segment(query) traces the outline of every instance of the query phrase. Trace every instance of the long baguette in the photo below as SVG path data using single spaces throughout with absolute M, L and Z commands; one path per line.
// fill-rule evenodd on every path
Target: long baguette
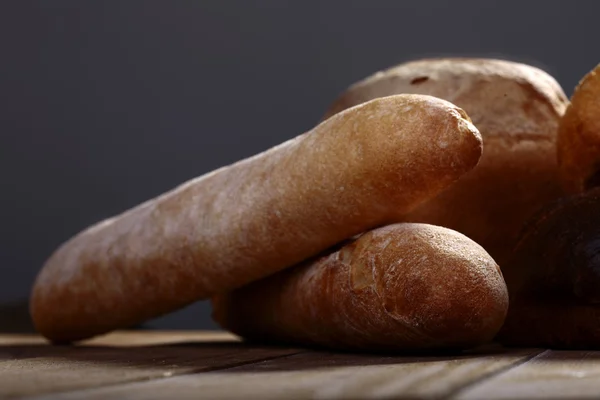
M 450 103 L 433 97 L 418 95 L 400 95 L 375 100 L 340 113 L 307 133 L 258 155 L 192 180 L 157 198 L 89 228 L 62 245 L 45 264 L 36 280 L 31 297 L 31 313 L 37 330 L 54 341 L 74 341 L 134 324 L 163 314 L 218 293 L 231 290 L 300 262 L 343 240 L 373 227 L 389 223 L 438 193 L 476 165 L 482 152 L 481 136 L 463 111 Z
M 501 327 L 508 308 L 508 293 L 498 266 L 483 248 L 462 234 L 445 228 L 424 224 L 402 223 L 375 229 L 316 259 L 288 269 L 225 295 L 216 296 L 213 300 L 213 317 L 224 327 L 248 339 L 297 343 L 347 349 L 410 351 L 440 348 L 467 348 L 490 340 Z

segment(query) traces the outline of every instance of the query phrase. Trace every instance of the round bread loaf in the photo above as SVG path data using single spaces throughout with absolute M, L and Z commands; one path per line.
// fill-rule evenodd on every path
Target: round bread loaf
M 525 220 L 542 205 L 562 195 L 558 179 L 556 156 L 556 138 L 559 121 L 565 110 L 568 100 L 558 83 L 549 75 L 538 68 L 513 62 L 489 59 L 453 59 L 431 59 L 409 62 L 376 74 L 353 85 L 335 101 L 325 116 L 327 118 L 345 109 L 372 99 L 400 93 L 427 94 L 450 101 L 466 111 L 482 135 L 484 143 L 483 155 L 478 165 L 454 185 L 406 216 L 407 221 L 422 222 L 449 227 L 468 236 L 483 246 L 502 267 L 507 261 L 518 233 Z
M 249 339 L 305 344 L 356 350 L 416 351 L 444 348 L 468 348 L 492 339 L 503 323 L 508 307 L 508 294 L 502 275 L 497 265 L 481 246 L 459 233 L 446 228 L 424 224 L 402 223 L 378 228 L 329 250 L 319 257 L 238 289 L 227 295 L 219 295 L 213 299 L 214 317 L 221 326 Z
M 560 124 L 558 136 L 558 160 L 560 167 L 562 182 L 566 190 L 572 193 L 580 193 L 587 189 L 600 185 L 600 64 L 584 76 L 576 88 L 571 98 L 571 102 Z

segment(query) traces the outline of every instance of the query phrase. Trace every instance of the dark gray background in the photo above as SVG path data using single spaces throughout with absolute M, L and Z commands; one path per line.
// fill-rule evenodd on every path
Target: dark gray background
M 268 148 L 313 127 L 328 105 L 347 85 L 378 70 L 412 58 L 436 55 L 469 55 L 496 56 L 533 63 L 553 73 L 569 95 L 579 78 L 600 61 L 599 1 L 293 1 L 207 0 L 185 1 L 14 1 L 0 2 L 0 304 L 25 299 L 34 276 L 48 254 L 64 240 L 91 223 L 121 211 L 169 189 L 183 181 Z M 207 303 L 200 303 L 149 324 L 156 328 L 212 328 Z

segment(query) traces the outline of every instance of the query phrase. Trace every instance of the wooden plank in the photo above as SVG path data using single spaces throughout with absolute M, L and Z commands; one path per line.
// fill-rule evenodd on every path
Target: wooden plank
M 527 362 L 494 377 L 474 385 L 457 394 L 456 399 L 580 399 L 596 399 L 600 397 L 600 351 L 552 351 L 548 350 Z
M 117 331 L 82 342 L 80 345 L 124 346 L 163 344 L 167 344 L 180 342 L 197 341 L 205 342 L 210 341 L 239 341 L 239 337 L 227 332 L 221 331 L 154 331 L 150 330 L 146 331 L 140 331 L 134 330 L 128 331 Z M 40 344 L 47 344 L 47 341 L 42 337 L 36 334 L 0 334 L 0 346 L 11 345 Z
M 310 398 L 327 399 L 365 398 L 440 398 L 455 392 L 465 385 L 528 359 L 541 352 L 541 350 L 503 350 L 492 353 L 476 353 L 453 357 L 393 357 L 310 352 L 221 371 L 178 377 L 63 394 L 55 399 L 103 399 L 108 398 L 131 399 L 162 399 L 167 398 L 190 399 L 221 399 L 225 398 L 288 399 Z
M 175 376 L 181 374 L 214 370 L 299 353 L 299 349 L 277 347 L 251 346 L 242 343 L 232 335 L 219 333 L 175 332 L 118 332 L 88 342 L 79 346 L 50 346 L 38 337 L 31 336 L 3 337 L 3 343 L 0 347 L 0 398 L 13 398 L 75 390 L 121 383 Z

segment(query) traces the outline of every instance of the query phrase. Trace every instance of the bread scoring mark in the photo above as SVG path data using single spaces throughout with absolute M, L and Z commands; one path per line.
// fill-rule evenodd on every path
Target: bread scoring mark
M 352 256 L 354 248 L 353 246 L 346 246 L 341 249 L 338 253 L 338 258 L 342 263 L 346 264 L 350 264 L 352 259 Z
M 421 76 L 419 77 L 413 78 L 410 82 L 411 85 L 416 85 L 420 84 L 429 80 L 429 77 L 427 76 Z
M 362 260 L 358 260 L 351 264 L 351 277 L 352 285 L 353 289 L 357 290 L 361 290 L 367 287 L 373 286 L 375 283 L 373 276 L 372 269 L 367 266 Z

